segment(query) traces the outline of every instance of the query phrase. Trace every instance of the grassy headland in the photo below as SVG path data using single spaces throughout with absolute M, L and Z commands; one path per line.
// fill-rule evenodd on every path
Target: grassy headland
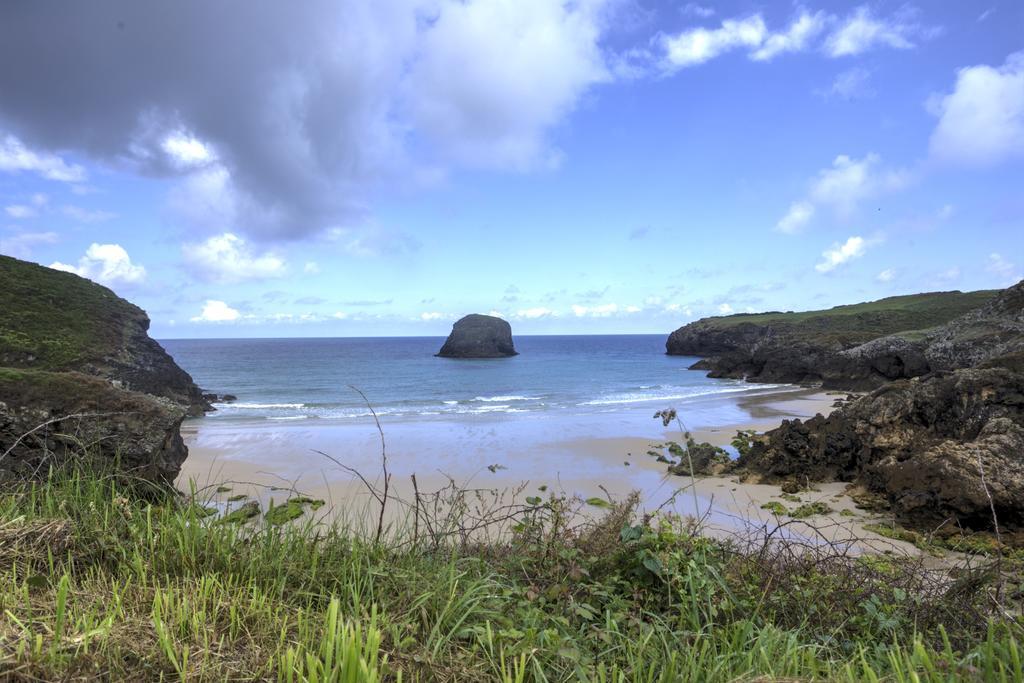
M 39 370 L 63 370 L 77 367 L 84 363 L 102 361 L 104 353 L 117 348 L 123 343 L 126 321 L 146 317 L 142 310 L 121 299 L 108 289 L 72 274 L 41 267 L 6 256 L 0 256 L 0 288 L 14 305 L 0 306 L 0 359 L 9 358 L 2 365 L 28 365 Z
M 169 494 L 142 501 L 115 478 L 57 472 L 45 482 L 0 493 L 0 678 L 15 680 L 277 680 L 281 681 L 472 680 L 518 681 L 953 680 L 1014 681 L 1024 677 L 1021 627 L 1004 579 L 1007 566 L 984 562 L 951 574 L 925 569 L 917 560 L 851 556 L 841 549 L 791 544 L 740 545 L 701 537 L 682 519 L 636 517 L 633 503 L 589 502 L 601 515 L 577 515 L 572 501 L 537 494 L 509 518 L 511 532 L 486 543 L 455 532 L 480 521 L 471 497 L 453 499 L 445 516 L 392 528 L 379 539 L 350 525 L 317 525 L 307 517 L 282 526 L 258 515 L 247 524 L 225 523 L 218 514 Z
M 954 319 L 988 302 L 999 290 L 981 290 L 972 292 L 934 292 L 890 297 L 874 301 L 833 307 L 829 309 L 795 312 L 743 313 L 703 319 L 699 322 L 716 329 L 726 329 L 744 324 L 770 325 L 781 333 L 823 344 L 840 338 L 846 344 L 866 341 L 889 334 L 921 332 Z

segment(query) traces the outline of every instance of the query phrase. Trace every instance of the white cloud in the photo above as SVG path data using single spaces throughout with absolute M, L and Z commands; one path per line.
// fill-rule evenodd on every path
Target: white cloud
M 557 164 L 561 152 L 549 149 L 546 132 L 573 109 L 580 96 L 591 85 L 611 79 L 599 45 L 607 4 L 602 0 L 582 2 L 552 2 L 548 0 L 502 0 L 489 2 L 441 1 L 436 18 L 422 36 L 418 56 L 409 75 L 410 104 L 419 131 L 427 135 L 446 157 L 473 166 L 521 169 Z
M 424 312 L 420 314 L 420 319 L 424 321 L 444 320 L 447 316 L 445 314 L 438 312 Z
M 56 155 L 50 154 L 37 153 L 29 149 L 16 137 L 8 134 L 0 143 L 0 171 L 13 172 L 27 171 L 36 173 L 46 179 L 72 183 L 85 181 L 86 173 L 82 167 L 74 164 L 69 164 Z
M 922 31 L 920 27 L 909 21 L 909 16 L 904 13 L 900 13 L 889 19 L 875 17 L 868 5 L 863 5 L 854 10 L 826 40 L 825 49 L 830 56 L 835 57 L 858 55 L 880 45 L 898 49 L 909 49 L 915 47 L 910 37 Z
M 896 274 L 895 270 L 891 269 L 885 269 L 876 275 L 876 280 L 880 282 L 887 283 L 892 281 L 896 278 Z
M 849 238 L 842 245 L 836 244 L 822 253 L 823 261 L 815 266 L 815 270 L 821 273 L 826 273 L 855 259 L 862 257 L 870 245 L 868 241 L 858 235 Z
M 778 231 L 791 234 L 800 231 L 810 220 L 821 205 L 830 206 L 841 219 L 848 219 L 864 200 L 900 190 L 911 184 L 914 175 L 904 169 L 887 168 L 882 165 L 880 156 L 873 152 L 860 159 L 852 158 L 846 155 L 837 155 L 830 167 L 821 170 L 811 182 L 807 197 L 792 203 L 789 209 L 776 225 Z
M 573 312 L 576 317 L 608 317 L 616 314 L 619 310 L 619 306 L 613 303 L 592 306 L 574 305 L 571 307 Z
M 875 154 L 869 154 L 859 161 L 842 154 L 836 157 L 831 168 L 821 170 L 811 189 L 811 196 L 815 201 L 834 205 L 847 214 L 857 202 L 867 196 L 870 192 L 871 179 L 870 172 L 871 167 L 877 164 L 879 157 Z
M 204 229 L 214 230 L 238 223 L 240 215 L 253 209 L 243 201 L 243 195 L 234 184 L 229 171 L 221 165 L 215 164 L 190 174 L 172 188 L 168 195 L 167 202 L 171 210 L 187 222 Z
M 0 253 L 6 254 L 18 258 L 25 259 L 31 256 L 33 248 L 38 245 L 49 244 L 55 244 L 58 240 L 58 235 L 53 232 L 44 232 L 40 233 L 19 233 L 9 237 L 0 237 Z
M 411 235 L 402 231 L 383 228 L 376 226 L 365 227 L 360 233 L 350 228 L 332 228 L 327 231 L 326 237 L 329 241 L 338 242 L 345 251 L 351 255 L 361 258 L 374 258 L 382 256 L 391 256 L 415 252 L 421 247 L 421 242 Z
M 40 193 L 35 193 L 31 195 L 28 204 L 18 204 L 5 207 L 5 213 L 12 218 L 18 219 L 31 218 L 39 215 L 39 210 L 45 207 L 49 200 L 48 194 Z
M 347 312 L 337 311 L 330 316 L 335 319 L 342 320 L 346 319 L 350 316 Z
M 35 217 L 37 214 L 36 208 L 26 205 L 9 205 L 4 209 L 8 216 L 15 219 L 23 219 Z
M 690 317 L 694 316 L 691 307 L 682 305 L 678 303 L 672 303 L 664 306 L 662 312 L 671 314 L 682 313 L 686 316 Z
M 184 168 L 203 165 L 214 161 L 216 157 L 208 147 L 198 139 L 179 131 L 166 136 L 161 145 L 163 150 L 168 156 L 173 164 L 179 168 Z
M 811 187 L 810 196 L 813 201 L 831 205 L 844 214 L 849 214 L 858 202 L 872 194 L 877 186 L 872 172 L 881 159 L 877 154 L 872 153 L 859 160 L 842 154 L 835 158 L 831 167 L 820 171 Z
M 536 319 L 548 317 L 553 317 L 557 315 L 555 311 L 544 307 L 535 307 L 531 308 L 518 310 L 513 317 L 521 319 Z
M 805 51 L 810 45 L 811 41 L 819 35 L 825 28 L 828 22 L 828 17 L 825 12 L 819 11 L 813 14 L 802 10 L 798 17 L 793 20 L 786 31 L 769 35 L 760 47 L 751 54 L 751 58 L 757 61 L 767 61 L 782 53 Z
M 314 261 L 306 262 L 303 268 L 303 271 L 308 274 L 317 274 L 320 272 L 320 268 L 318 264 Z
M 928 38 L 937 34 L 939 29 L 922 26 L 914 21 L 916 11 L 906 6 L 887 18 L 875 16 L 867 5 L 858 8 L 844 19 L 823 11 L 812 12 L 801 8 L 785 29 L 772 32 L 760 13 L 723 20 L 718 28 L 695 27 L 686 29 L 674 35 L 660 35 L 658 43 L 662 56 L 662 67 L 666 72 L 699 65 L 728 52 L 741 49 L 746 50 L 750 59 L 757 61 L 768 61 L 782 54 L 804 52 L 819 48 L 832 57 L 860 54 L 877 47 L 908 49 L 915 46 L 911 39 L 917 37 Z M 823 42 L 818 38 L 832 28 Z
M 713 16 L 715 12 L 714 8 L 707 6 L 703 6 L 692 2 L 686 4 L 681 10 L 682 13 L 686 15 L 692 15 L 707 18 Z
M 724 315 L 729 315 L 734 313 L 734 309 L 729 303 L 723 303 L 718 306 L 718 310 L 719 314 Z
M 834 97 L 844 100 L 866 99 L 872 97 L 876 94 L 870 83 L 871 72 L 867 69 L 862 67 L 853 67 L 838 74 L 828 90 L 821 93 L 827 97 Z
M 73 273 L 104 284 L 113 284 L 117 283 L 130 284 L 138 283 L 145 279 L 146 271 L 144 266 L 133 264 L 126 250 L 118 244 L 103 244 L 93 243 L 87 250 L 84 256 L 79 259 L 77 266 L 56 262 L 52 263 L 50 267 L 55 269 Z
M 815 207 L 810 202 L 804 201 L 798 201 L 792 203 L 787 213 L 783 218 L 779 220 L 776 227 L 781 232 L 788 234 L 794 234 L 802 230 L 811 219 L 815 212 Z
M 191 322 L 232 322 L 237 320 L 241 317 L 239 311 L 231 307 L 223 301 L 217 300 L 207 300 L 204 305 L 200 314 L 191 318 Z
M 674 36 L 663 36 L 661 40 L 665 55 L 666 65 L 669 70 L 699 65 L 736 48 L 758 48 L 763 42 L 767 33 L 766 24 L 759 13 L 742 19 L 725 19 L 717 29 L 707 29 L 702 27 L 686 30 Z
M 831 167 L 821 170 L 811 183 L 807 198 L 793 203 L 787 213 L 777 224 L 777 229 L 783 232 L 795 232 L 805 225 L 820 205 L 830 206 L 842 218 L 849 218 L 860 203 L 867 199 L 903 189 L 912 182 L 912 174 L 907 170 L 882 167 L 880 155 L 870 153 L 860 159 L 852 158 L 846 155 L 839 155 L 834 159 Z
M 60 209 L 64 215 L 74 220 L 84 223 L 94 223 L 103 222 L 114 218 L 117 214 L 108 211 L 98 210 L 88 210 L 77 206 L 67 205 Z
M 940 118 L 930 140 L 930 151 L 933 158 L 943 162 L 978 166 L 993 165 L 1006 160 L 1024 157 L 1024 50 L 1010 55 L 1002 66 L 995 68 L 985 65 L 966 67 L 959 70 L 953 92 L 943 97 L 933 97 L 928 108 Z
M 243 239 L 231 233 L 225 233 L 210 238 L 201 243 L 183 245 L 183 253 L 186 265 L 202 278 L 214 282 L 235 282 L 252 279 L 264 279 L 284 276 L 287 270 L 285 260 L 271 252 L 256 255 Z
M 1024 278 L 1024 276 L 1014 263 L 1009 261 L 999 253 L 991 253 L 988 260 L 987 271 L 997 276 L 999 283 L 1003 286 L 1009 286 L 1015 284 Z

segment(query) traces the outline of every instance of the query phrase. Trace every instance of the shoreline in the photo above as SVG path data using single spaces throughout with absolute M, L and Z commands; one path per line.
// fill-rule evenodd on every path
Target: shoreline
M 537 418 L 382 423 L 391 476 L 391 496 L 408 501 L 414 499 L 413 474 L 420 494 L 452 486 L 513 498 L 562 494 L 570 497 L 623 499 L 635 490 L 641 493 L 641 513 L 655 510 L 699 517 L 711 535 L 753 537 L 779 527 L 812 542 L 851 543 L 874 550 L 916 553 L 912 545 L 867 532 L 862 525 L 879 519 L 854 507 L 842 483 L 825 483 L 799 495 L 799 502 L 783 500 L 779 486 L 741 482 L 733 476 L 691 478 L 668 474 L 666 465 L 647 453 L 653 446 L 683 439 L 674 425 L 667 428 L 650 417 L 657 408 L 650 406 L 616 414 L 545 416 Z M 243 503 L 226 500 L 241 494 L 265 507 L 284 502 L 290 489 L 327 502 L 317 517 L 363 522 L 377 505 L 360 479 L 340 465 L 356 470 L 377 487 L 381 484 L 381 437 L 372 421 L 356 424 L 311 424 L 303 422 L 219 423 L 199 419 L 186 422 L 181 431 L 191 452 L 176 483 L 185 493 L 194 484 L 213 505 L 227 510 Z M 848 394 L 816 388 L 794 387 L 751 395 L 714 397 L 686 404 L 679 412 L 696 440 L 726 447 L 738 430 L 764 431 L 777 427 L 782 420 L 830 413 L 836 399 Z M 777 502 L 788 508 L 815 502 L 826 503 L 833 511 L 802 521 L 778 517 L 761 506 Z M 388 514 L 389 522 L 399 521 L 403 514 L 397 504 Z M 714 423 L 715 416 L 744 415 L 745 419 Z

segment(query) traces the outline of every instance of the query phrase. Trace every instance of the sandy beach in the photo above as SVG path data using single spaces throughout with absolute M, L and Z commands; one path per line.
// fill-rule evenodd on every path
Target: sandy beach
M 809 539 L 834 542 L 867 538 L 879 549 L 913 550 L 912 546 L 879 537 L 864 530 L 863 523 L 879 520 L 855 508 L 842 483 L 823 484 L 799 495 L 800 502 L 782 499 L 779 486 L 739 482 L 735 477 L 701 477 L 696 480 L 671 474 L 648 451 L 666 442 L 683 440 L 675 423 L 667 429 L 651 416 L 659 405 L 594 415 L 469 419 L 458 421 L 381 421 L 391 480 L 391 496 L 408 501 L 414 500 L 413 475 L 420 494 L 437 491 L 453 483 L 460 488 L 499 492 L 509 499 L 560 492 L 571 496 L 622 499 L 635 490 L 641 493 L 641 511 L 659 510 L 700 517 L 709 533 L 762 535 L 787 520 L 786 530 Z M 227 509 L 228 498 L 243 495 L 264 505 L 285 500 L 292 490 L 328 501 L 320 514 L 365 522 L 376 506 L 356 471 L 377 487 L 381 485 L 381 435 L 371 417 L 356 424 L 267 421 L 241 424 L 202 419 L 188 421 L 181 430 L 191 452 L 177 481 L 181 490 L 199 489 L 200 497 Z M 723 396 L 688 403 L 678 411 L 695 439 L 726 447 L 738 430 L 768 431 L 784 420 L 829 413 L 839 394 L 813 389 L 793 388 L 737 397 Z M 833 511 L 804 523 L 778 517 L 761 506 L 776 501 L 790 508 L 813 502 L 825 502 Z M 405 514 L 399 504 L 389 513 L 395 518 Z

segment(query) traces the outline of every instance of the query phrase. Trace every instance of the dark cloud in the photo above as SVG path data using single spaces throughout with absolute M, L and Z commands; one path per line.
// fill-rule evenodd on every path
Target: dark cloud
M 520 169 L 548 163 L 555 154 L 546 140 L 548 130 L 566 115 L 589 86 L 608 78 L 597 42 L 608 22 L 603 2 L 559 5 L 555 11 L 529 3 L 515 6 L 512 18 L 493 3 L 464 3 L 453 0 L 305 0 L 299 3 L 210 0 L 64 2 L 35 0 L 0 3 L 0 134 L 13 134 L 31 149 L 79 153 L 99 162 L 140 173 L 182 178 L 169 206 L 206 230 L 232 228 L 264 239 L 297 239 L 334 226 L 360 224 L 375 189 L 437 177 L 450 164 Z

